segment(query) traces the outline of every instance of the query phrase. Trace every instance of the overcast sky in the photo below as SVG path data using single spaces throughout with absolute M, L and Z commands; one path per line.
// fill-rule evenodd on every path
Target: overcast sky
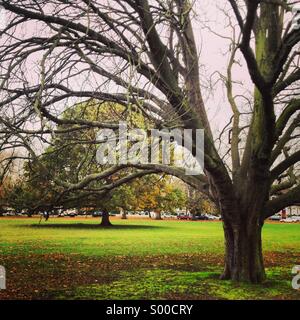
M 202 90 L 209 119 L 216 138 L 220 132 L 228 122 L 232 114 L 226 96 L 226 92 L 224 86 L 220 80 L 219 73 L 226 74 L 226 69 L 229 58 L 229 52 L 230 41 L 227 37 L 232 37 L 232 30 L 228 25 L 229 20 L 225 16 L 224 12 L 232 14 L 228 0 L 211 1 L 213 0 L 195 0 L 195 5 L 194 30 L 200 54 L 201 78 L 203 87 Z M 233 73 L 233 80 L 239 82 L 234 84 L 234 95 L 245 95 L 250 97 L 253 90 L 253 85 L 249 77 L 244 60 L 239 52 L 236 59 L 241 63 L 234 66 Z M 35 22 L 26 25 L 29 31 L 40 29 Z M 247 102 L 242 98 L 238 98 L 237 103 L 240 108 L 245 108 Z M 31 76 L 34 77 L 38 76 L 38 72 L 31 70 Z M 40 62 L 40 56 L 36 56 L 36 65 L 38 66 Z M 238 36 L 240 27 L 236 26 L 236 35 Z M 232 23 L 236 25 L 236 20 L 232 16 Z M 205 87 L 211 83 L 211 89 Z M 225 38 L 222 38 L 216 34 L 224 36 Z M 26 29 L 21 31 L 26 33 Z M 38 30 L 39 35 L 42 30 Z M 85 81 L 81 81 L 81 86 L 84 82 Z M 3 25 L 3 19 L 0 18 Z
M 213 91 L 211 95 L 207 96 L 208 90 L 203 89 L 204 96 L 207 97 L 206 104 L 211 122 L 215 131 L 220 131 L 226 125 L 232 114 L 226 96 L 224 85 L 219 81 L 216 85 L 216 81 L 221 77 L 215 72 L 220 72 L 225 75 L 229 56 L 228 52 L 230 44 L 229 39 L 219 37 L 218 35 L 228 37 L 232 37 L 232 30 L 228 25 L 228 21 L 223 11 L 229 12 L 230 8 L 227 0 L 212 1 L 210 0 L 196 1 L 196 12 L 197 16 L 194 23 L 194 26 L 200 53 L 201 72 L 203 80 L 207 79 L 212 76 Z M 250 79 L 241 54 L 237 54 L 237 58 L 241 65 L 236 64 L 233 70 L 233 79 L 238 82 L 242 82 L 242 85 L 234 84 L 234 95 L 246 94 L 253 90 L 253 85 Z M 240 27 L 236 26 L 236 34 L 238 37 Z M 238 104 L 243 104 L 244 101 L 237 99 Z M 236 19 L 232 18 L 233 25 L 236 25 Z M 209 30 L 206 26 L 210 28 Z

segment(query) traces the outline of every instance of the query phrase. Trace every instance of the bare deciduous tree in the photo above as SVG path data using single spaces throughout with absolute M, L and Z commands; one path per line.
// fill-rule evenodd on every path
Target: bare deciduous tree
M 95 100 L 121 104 L 127 108 L 136 107 L 159 128 L 174 128 L 205 129 L 205 175 L 186 176 L 183 170 L 175 167 L 162 165 L 136 165 L 137 172 L 103 187 L 106 191 L 141 175 L 156 172 L 164 172 L 178 177 L 210 196 L 219 207 L 223 220 L 226 249 L 225 269 L 222 278 L 257 283 L 263 281 L 265 277 L 261 244 L 261 230 L 265 219 L 287 206 L 300 201 L 300 187 L 296 167 L 300 157 L 297 142 L 298 137 L 300 100 L 297 96 L 300 76 L 298 42 L 300 38 L 300 29 L 292 28 L 289 4 L 285 1 L 225 1 L 231 8 L 239 27 L 240 37 L 233 40 L 227 74 L 224 78 L 233 115 L 230 130 L 230 161 L 226 161 L 221 151 L 217 149 L 202 95 L 202 86 L 199 73 L 199 58 L 193 25 L 193 2 L 186 0 L 94 0 L 62 1 L 0 0 L 0 4 L 8 13 L 8 25 L 1 33 L 1 90 L 0 115 L 2 148 L 25 148 L 29 158 L 38 162 L 41 152 L 36 145 L 49 143 L 50 139 L 63 132 L 56 125 L 64 125 L 63 133 L 98 128 L 116 128 L 117 124 L 110 121 L 93 121 L 75 117 L 68 119 L 60 117 L 61 113 L 76 102 Z M 242 114 L 233 92 L 232 68 L 237 52 L 241 52 L 255 88 L 250 102 L 246 120 L 240 121 Z M 91 181 L 106 178 L 127 166 L 115 166 L 104 171 L 90 175 L 72 185 L 55 180 L 69 191 L 87 187 Z

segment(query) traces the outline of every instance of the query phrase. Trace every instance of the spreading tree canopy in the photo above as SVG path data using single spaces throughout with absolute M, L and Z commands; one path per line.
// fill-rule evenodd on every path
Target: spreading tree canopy
M 231 122 L 224 130 L 229 133 L 228 150 L 218 149 L 218 139 L 224 139 L 224 134 L 217 138 L 208 117 L 208 109 L 202 96 L 206 83 L 200 75 L 201 54 L 197 44 L 198 20 L 193 18 L 196 9 L 200 17 L 204 9 L 201 5 L 188 0 L 94 0 L 63 1 L 57 0 L 40 1 L 28 0 L 0 0 L 0 4 L 6 11 L 7 26 L 1 31 L 0 76 L 1 100 L 0 104 L 1 148 L 25 149 L 21 156 L 38 163 L 45 144 L 62 134 L 97 128 L 117 128 L 117 121 L 89 120 L 74 115 L 71 119 L 65 119 L 60 114 L 76 101 L 88 101 L 94 99 L 104 102 L 114 102 L 130 109 L 134 105 L 159 128 L 204 129 L 205 135 L 204 175 L 187 176 L 183 170 L 174 166 L 154 164 L 134 166 L 137 171 L 131 172 L 104 186 L 103 190 L 112 189 L 139 176 L 156 172 L 162 172 L 179 177 L 214 200 L 222 214 L 226 246 L 224 271 L 222 278 L 240 281 L 262 282 L 265 277 L 261 244 L 261 230 L 265 219 L 287 206 L 300 202 L 300 186 L 296 168 L 300 158 L 298 138 L 300 100 L 298 94 L 300 76 L 298 43 L 300 38 L 300 29 L 293 23 L 292 8 L 288 1 L 249 0 L 224 0 L 224 14 L 231 28 L 228 67 L 226 75 L 219 73 L 226 87 L 228 100 L 232 110 Z M 70 191 L 75 188 L 87 189 L 93 181 L 107 178 L 124 170 L 125 165 L 116 165 L 83 178 L 79 183 L 72 184 L 64 179 L 57 179 L 55 183 Z M 251 95 L 238 100 L 234 90 L 233 69 L 237 62 L 243 64 L 251 82 Z M 62 130 L 56 125 L 65 125 Z M 198 148 L 194 142 L 194 152 Z

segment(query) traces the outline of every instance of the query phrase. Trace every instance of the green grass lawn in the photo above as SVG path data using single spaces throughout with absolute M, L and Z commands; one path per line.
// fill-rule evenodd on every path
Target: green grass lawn
M 222 270 L 224 250 L 222 224 L 218 222 L 158 221 L 139 219 L 125 220 L 113 219 L 114 227 L 106 229 L 98 227 L 99 219 L 53 218 L 40 224 L 38 218 L 12 219 L 0 218 L 0 264 L 5 266 L 7 271 L 7 290 L 0 292 L 0 299 L 16 298 L 25 299 L 36 299 L 40 298 L 53 299 L 73 298 L 80 299 L 168 299 L 300 299 L 300 293 L 291 287 L 291 270 L 294 265 L 300 264 L 300 224 L 266 224 L 263 233 L 263 243 L 268 280 L 262 286 L 239 285 L 226 281 L 220 281 L 218 277 Z

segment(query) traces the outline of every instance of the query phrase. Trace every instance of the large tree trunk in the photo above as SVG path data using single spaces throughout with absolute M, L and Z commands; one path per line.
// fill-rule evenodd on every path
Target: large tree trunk
M 261 238 L 262 224 L 257 222 L 253 223 L 249 221 L 236 224 L 224 221 L 223 225 L 225 237 L 225 265 L 224 272 L 221 277 L 223 279 L 230 279 L 234 281 L 257 283 L 261 283 L 265 278 L 265 273 L 262 252 L 262 240 Z
M 153 219 L 156 220 L 162 220 L 161 213 L 158 209 L 157 211 L 154 211 L 154 215 Z
M 109 214 L 108 210 L 104 209 L 102 213 L 101 225 L 100 223 L 100 225 L 104 227 L 112 226 L 112 225 L 109 219 Z
M 127 214 L 126 210 L 125 210 L 122 208 L 120 208 L 120 211 L 121 219 L 127 219 Z

